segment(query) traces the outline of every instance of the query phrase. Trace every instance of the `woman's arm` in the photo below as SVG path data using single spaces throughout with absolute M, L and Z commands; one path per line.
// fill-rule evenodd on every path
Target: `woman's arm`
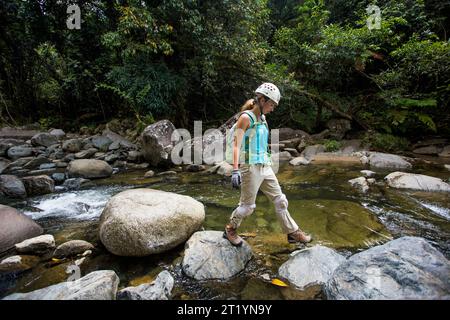
M 248 115 L 244 113 L 239 117 L 235 130 L 233 144 L 233 170 L 237 170 L 239 167 L 239 154 L 241 145 L 245 132 L 248 128 L 250 125 L 250 119 Z

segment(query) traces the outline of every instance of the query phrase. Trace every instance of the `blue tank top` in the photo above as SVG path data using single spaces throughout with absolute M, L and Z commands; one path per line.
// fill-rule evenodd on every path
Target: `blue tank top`
M 268 126 L 266 121 L 251 121 L 251 125 L 246 131 L 243 138 L 243 150 L 240 151 L 244 153 L 245 163 L 250 164 L 271 164 L 270 154 L 268 147 L 269 135 L 269 131 Z M 250 111 L 245 111 L 252 114 L 252 119 L 256 119 L 256 116 Z

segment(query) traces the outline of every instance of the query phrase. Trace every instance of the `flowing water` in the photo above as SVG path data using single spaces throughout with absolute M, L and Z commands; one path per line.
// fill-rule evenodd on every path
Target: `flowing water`
M 277 277 L 277 270 L 298 247 L 287 243 L 276 218 L 273 206 L 263 194 L 258 195 L 255 212 L 243 222 L 240 230 L 253 249 L 254 257 L 243 272 L 228 281 L 195 281 L 185 276 L 180 267 L 184 246 L 180 246 L 168 252 L 143 258 L 117 257 L 107 252 L 98 239 L 98 220 L 106 203 L 113 195 L 130 188 L 152 188 L 190 196 L 205 204 L 206 218 L 204 224 L 204 230 L 222 230 L 229 217 L 239 200 L 239 191 L 231 188 L 228 178 L 217 175 L 181 172 L 174 176 L 143 178 L 143 171 L 116 174 L 111 178 L 95 181 L 95 186 L 85 190 L 56 193 L 9 204 L 31 217 L 44 227 L 46 233 L 54 234 L 57 245 L 74 238 L 92 242 L 97 248 L 81 267 L 82 275 L 95 270 L 107 269 L 114 270 L 120 278 L 120 288 L 151 282 L 162 269 L 170 270 L 176 281 L 173 293 L 173 299 L 285 299 L 322 298 L 290 289 L 272 285 L 269 280 Z M 341 165 L 314 165 L 297 167 L 282 165 L 277 175 L 283 190 L 289 201 L 289 212 L 303 229 L 314 236 L 313 244 L 320 244 L 334 248 L 346 256 L 404 235 L 420 236 L 427 239 L 448 257 L 450 256 L 450 197 L 448 193 L 438 193 L 396 190 L 388 188 L 381 183 L 373 185 L 367 194 L 360 193 L 351 187 L 347 180 L 361 176 L 362 167 Z M 0 279 L 0 297 L 15 292 L 27 292 L 67 280 L 66 268 L 74 261 L 54 262 L 47 259 L 32 270 Z M 450 172 L 442 168 L 430 166 L 414 168 L 414 172 L 439 177 L 446 181 L 450 178 Z M 391 171 L 375 170 L 379 182 Z

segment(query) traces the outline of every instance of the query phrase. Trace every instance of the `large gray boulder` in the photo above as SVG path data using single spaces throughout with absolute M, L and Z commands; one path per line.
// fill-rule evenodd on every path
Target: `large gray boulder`
M 141 136 L 142 142 L 142 152 L 144 157 L 152 166 L 165 165 L 169 165 L 171 162 L 171 152 L 175 144 L 171 139 L 172 135 L 175 130 L 174 125 L 168 120 L 161 120 L 145 128 Z
M 119 279 L 115 272 L 110 270 L 102 270 L 92 272 L 77 280 L 68 282 L 64 282 L 41 289 L 26 293 L 17 293 L 7 296 L 2 300 L 115 300 L 119 283 Z
M 81 159 L 75 160 L 70 162 L 67 168 L 68 177 L 73 178 L 82 178 L 91 179 L 109 177 L 112 175 L 113 170 L 111 166 L 106 162 L 101 160 L 89 159 Z
M 340 265 L 346 261 L 346 258 L 338 253 L 334 250 L 317 244 L 316 246 L 302 250 L 293 253 L 291 258 L 280 267 L 278 272 L 281 277 L 287 280 L 299 290 L 304 290 L 311 287 L 316 286 L 322 287 L 331 277 L 333 273 Z
M 100 228 L 99 232 L 101 241 L 111 253 L 121 256 L 144 256 L 169 250 L 184 242 L 196 231 L 200 228 L 205 218 L 205 212 L 203 204 L 190 197 L 162 191 L 149 189 L 134 189 L 119 193 L 110 199 L 103 211 L 100 220 Z
M 328 299 L 347 299 L 351 300 L 374 299 L 450 299 L 450 264 L 443 254 L 433 247 L 424 239 L 416 237 L 403 237 L 379 246 L 374 247 L 352 256 L 337 268 L 331 279 L 325 285 L 324 290 Z
M 244 241 L 241 247 L 234 247 L 227 239 L 223 238 L 223 232 L 219 231 L 201 231 L 194 234 L 185 245 L 185 251 L 182 263 L 182 269 L 186 275 L 197 280 L 218 279 L 227 279 L 241 272 L 252 257 L 252 251 L 248 243 Z
M 407 189 L 411 189 L 427 191 L 439 191 L 450 192 L 450 185 L 438 178 L 419 174 L 415 174 L 402 172 L 393 172 L 388 175 L 384 178 L 389 186 L 394 188 Z
M 27 194 L 25 187 L 22 181 L 17 177 L 13 175 L 0 175 L 0 196 L 3 195 L 12 198 L 24 198 L 28 195 Z
M 33 176 L 25 177 L 21 179 L 24 185 L 27 192 L 28 196 L 34 196 L 47 194 L 55 192 L 55 183 L 53 179 L 46 175 L 40 175 L 38 176 Z
M 58 143 L 58 140 L 56 136 L 52 135 L 49 133 L 38 133 L 31 138 L 31 142 L 33 146 L 39 146 L 50 147 L 50 146 Z
M 368 157 L 368 162 L 370 166 L 380 168 L 402 168 L 407 169 L 412 167 L 412 165 L 401 157 L 397 155 L 391 154 L 381 153 L 375 152 L 371 152 L 369 156 Z
M 128 287 L 119 291 L 117 295 L 117 300 L 170 300 L 171 294 L 174 284 L 174 280 L 169 271 L 162 271 L 152 283 L 144 284 L 140 285 L 136 287 Z
M 22 242 L 23 240 L 38 236 L 43 233 L 43 229 L 30 218 L 11 207 L 0 204 L 0 253 L 5 251 L 13 247 L 17 243 Z

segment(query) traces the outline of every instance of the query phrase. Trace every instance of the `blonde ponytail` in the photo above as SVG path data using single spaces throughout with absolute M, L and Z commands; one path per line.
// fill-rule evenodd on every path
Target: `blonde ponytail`
M 254 106 L 255 105 L 255 101 L 254 99 L 250 99 L 245 102 L 245 103 L 241 108 L 241 112 L 248 110 L 251 110 Z

